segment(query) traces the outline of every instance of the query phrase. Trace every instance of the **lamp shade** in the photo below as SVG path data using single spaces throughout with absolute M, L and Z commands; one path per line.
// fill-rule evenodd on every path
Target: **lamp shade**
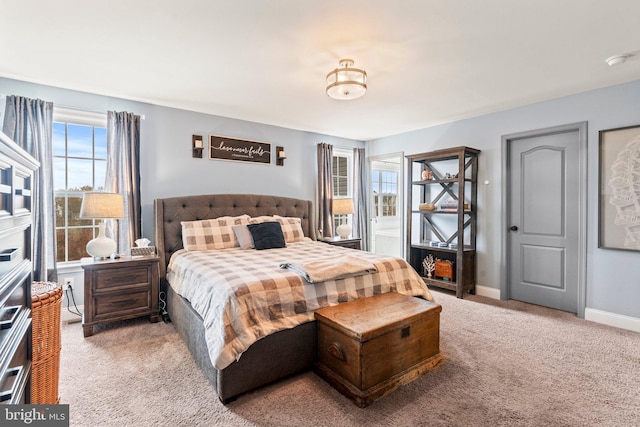
M 333 215 L 348 214 L 352 214 L 354 211 L 353 199 L 349 198 L 344 198 L 340 199 L 333 199 Z
M 105 219 L 125 218 L 124 207 L 124 200 L 122 195 L 117 193 L 91 192 L 84 193 L 80 211 L 80 218 L 85 219 L 102 219 L 103 221 L 98 224 L 99 233 L 97 237 L 87 243 L 86 249 L 88 253 L 97 259 L 104 259 L 109 257 L 114 254 L 117 248 L 117 244 L 113 239 L 106 237 L 105 230 Z
M 80 211 L 80 218 L 85 219 L 97 219 L 120 218 L 124 218 L 124 200 L 122 195 L 117 193 L 92 192 L 84 193 Z

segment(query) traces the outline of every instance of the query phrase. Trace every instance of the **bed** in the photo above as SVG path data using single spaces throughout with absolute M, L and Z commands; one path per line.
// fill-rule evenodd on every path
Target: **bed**
M 223 403 L 228 403 L 241 394 L 277 380 L 312 368 L 317 352 L 317 337 L 315 321 L 307 314 L 299 312 L 300 321 L 264 335 L 260 331 L 243 345 L 239 350 L 238 358 L 223 352 L 212 354 L 212 323 L 210 317 L 194 299 L 194 304 L 178 293 L 192 297 L 183 288 L 184 281 L 178 274 L 181 270 L 179 262 L 190 262 L 198 268 L 202 281 L 207 275 L 216 276 L 217 271 L 206 273 L 204 268 L 211 264 L 210 268 L 216 268 L 216 263 L 227 266 L 232 264 L 234 259 L 247 265 L 247 261 L 241 258 L 250 252 L 266 254 L 294 252 L 299 244 L 300 253 L 338 249 L 347 254 L 351 249 L 340 248 L 316 242 L 312 216 L 312 205 L 310 201 L 276 196 L 236 194 L 186 196 L 155 200 L 156 230 L 156 247 L 161 260 L 161 290 L 166 293 L 167 310 L 173 324 Z M 267 216 L 279 216 L 283 218 L 297 218 L 306 239 L 287 245 L 286 249 L 274 249 L 266 251 L 243 251 L 239 248 L 224 249 L 224 252 L 214 251 L 185 251 L 183 246 L 182 223 L 226 217 L 235 217 L 245 214 L 252 218 Z M 305 283 L 298 274 L 286 270 L 274 268 L 271 274 L 293 283 L 292 289 L 302 289 L 298 282 Z M 411 289 L 403 292 L 431 299 L 430 293 L 417 274 L 410 268 L 402 274 L 414 274 L 420 284 L 411 284 Z M 321 304 L 332 304 L 342 301 L 322 297 Z M 396 291 L 393 285 L 390 291 L 388 285 L 382 289 L 378 285 L 376 292 Z M 364 279 L 350 278 L 344 280 L 372 280 L 363 275 Z M 326 287 L 330 288 L 334 281 L 326 281 Z M 343 300 L 359 297 L 351 295 L 346 299 L 344 291 Z M 206 256 L 217 261 L 204 261 Z M 308 303 L 311 310 L 314 303 Z

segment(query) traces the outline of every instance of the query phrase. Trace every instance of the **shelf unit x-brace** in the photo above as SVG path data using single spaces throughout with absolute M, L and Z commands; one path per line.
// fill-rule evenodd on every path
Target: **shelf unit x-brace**
M 448 239 L 442 236 L 444 236 L 437 228 L 429 216 L 423 214 L 423 226 L 428 225 L 433 232 L 439 240 L 447 243 L 451 243 L 458 235 L 457 229 Z M 463 228 L 465 229 L 471 225 L 471 217 L 464 222 Z

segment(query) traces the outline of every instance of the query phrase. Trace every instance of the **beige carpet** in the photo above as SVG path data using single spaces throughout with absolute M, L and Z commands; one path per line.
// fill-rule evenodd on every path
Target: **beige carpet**
M 581 320 L 570 314 L 512 301 L 504 302 L 473 296 L 458 300 L 449 294 L 434 292 L 436 299 L 443 307 L 441 318 L 441 350 L 446 360 L 439 367 L 364 409 L 359 408 L 310 371 L 245 395 L 225 407 L 220 403 L 171 324 L 150 324 L 144 318 L 103 327 L 92 337 L 84 339 L 80 324 L 63 325 L 60 388 L 61 402 L 70 404 L 71 426 L 332 426 L 640 426 L 640 334 Z

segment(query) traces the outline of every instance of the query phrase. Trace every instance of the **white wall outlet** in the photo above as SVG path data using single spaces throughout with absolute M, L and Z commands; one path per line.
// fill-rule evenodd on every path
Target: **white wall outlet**
M 65 277 L 67 278 L 63 278 L 63 290 L 65 291 L 70 288 L 73 289 L 74 285 L 74 278 L 72 277 Z

